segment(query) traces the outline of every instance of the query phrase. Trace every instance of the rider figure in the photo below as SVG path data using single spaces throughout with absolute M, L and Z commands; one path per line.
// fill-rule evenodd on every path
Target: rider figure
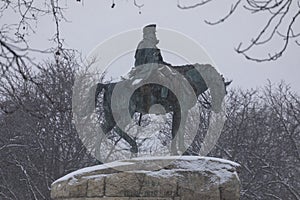
M 160 64 L 170 66 L 170 64 L 163 61 L 163 57 L 162 57 L 160 49 L 156 46 L 159 42 L 159 41 L 156 36 L 156 24 L 149 24 L 143 28 L 143 37 L 142 41 L 140 41 L 137 47 L 135 54 L 135 59 L 134 68 L 130 74 L 129 76 L 134 77 L 137 79 L 141 78 L 145 80 L 146 80 L 150 77 L 153 72 L 153 70 L 157 70 L 158 68 L 156 67 L 161 67 L 160 65 L 156 65 L 156 64 Z M 166 98 L 168 94 L 168 89 L 164 87 L 162 87 L 160 91 L 155 91 L 159 93 L 161 97 Z M 151 90 L 151 87 L 147 89 Z M 147 93 L 146 90 L 145 93 Z
M 137 49 L 135 53 L 135 62 L 134 66 L 136 67 L 145 64 L 156 63 L 160 64 L 169 65 L 169 64 L 164 62 L 161 53 L 160 49 L 156 46 L 159 42 L 159 41 L 156 36 L 156 26 L 155 24 L 151 24 L 146 26 L 143 28 L 143 39 L 138 45 Z

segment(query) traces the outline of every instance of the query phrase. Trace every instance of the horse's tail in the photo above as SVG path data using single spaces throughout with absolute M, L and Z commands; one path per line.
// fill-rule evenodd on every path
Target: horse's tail
M 99 83 L 97 83 L 94 87 L 92 93 L 93 95 L 94 93 L 94 97 L 95 107 L 97 106 L 97 99 L 99 95 L 102 91 L 102 90 L 106 88 L 107 84 Z
M 97 105 L 97 99 L 102 90 L 105 88 L 105 84 L 99 83 L 97 83 L 88 89 L 88 91 L 86 99 L 86 104 L 85 111 L 84 111 L 86 116 L 91 114 L 93 113 L 95 108 Z

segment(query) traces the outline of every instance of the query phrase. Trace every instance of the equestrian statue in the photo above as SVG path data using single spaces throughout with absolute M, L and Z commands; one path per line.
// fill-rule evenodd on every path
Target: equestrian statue
M 160 49 L 156 46 L 159 42 L 156 36 L 156 24 L 151 24 L 143 27 L 143 39 L 138 45 L 135 54 L 135 61 L 133 69 L 128 73 L 128 78 L 114 83 L 97 83 L 93 88 L 96 106 L 102 106 L 104 117 L 104 122 L 100 125 L 105 135 L 114 129 L 117 134 L 130 145 L 130 152 L 136 156 L 139 151 L 137 141 L 116 125 L 116 119 L 114 119 L 111 101 L 115 87 L 119 84 L 125 85 L 124 90 L 139 81 L 145 81 L 154 79 L 162 82 L 167 81 L 172 84 L 173 88 L 180 88 L 180 95 L 182 100 L 191 95 L 190 92 L 193 92 L 197 98 L 209 89 L 209 85 L 217 85 L 219 89 L 210 88 L 211 94 L 216 92 L 220 96 L 219 100 L 212 99 L 212 102 L 205 102 L 208 104 L 213 104 L 215 109 L 220 109 L 222 101 L 226 93 L 226 87 L 231 82 L 225 82 L 223 77 L 209 64 L 190 64 L 182 66 L 173 66 L 163 60 Z M 168 86 L 149 81 L 136 89 L 130 97 L 128 109 L 131 117 L 136 113 L 140 113 L 139 124 L 140 125 L 143 114 L 148 114 L 152 106 L 158 104 L 162 106 L 166 113 L 172 113 L 171 150 L 171 155 L 176 155 L 185 150 L 183 139 L 183 133 L 177 136 L 181 120 L 186 120 L 188 110 L 196 105 L 196 101 L 187 101 L 183 103 L 179 102 L 178 95 L 173 92 Z M 182 76 L 190 86 L 192 91 L 189 90 L 179 81 L 173 81 L 178 76 Z M 103 94 L 101 105 L 96 104 L 99 94 Z M 209 78 L 205 80 L 204 75 Z

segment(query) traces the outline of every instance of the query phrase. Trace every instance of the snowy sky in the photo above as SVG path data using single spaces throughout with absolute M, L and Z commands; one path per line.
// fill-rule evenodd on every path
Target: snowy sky
M 65 1 L 64 5 L 69 8 L 66 13 L 66 16 L 69 21 L 62 24 L 62 36 L 65 40 L 67 47 L 78 49 L 83 55 L 87 55 L 95 46 L 113 36 L 122 32 L 134 29 L 141 28 L 145 25 L 152 23 L 156 23 L 159 28 L 169 29 L 180 32 L 191 38 L 197 42 L 205 49 L 216 64 L 220 72 L 228 79 L 234 80 L 232 87 L 249 88 L 254 88 L 264 86 L 269 78 L 274 84 L 282 80 L 291 85 L 292 89 L 300 93 L 299 74 L 300 70 L 299 47 L 292 42 L 283 58 L 273 62 L 258 63 L 246 60 L 245 58 L 235 52 L 234 49 L 241 41 L 246 44 L 255 36 L 259 33 L 258 28 L 264 26 L 266 18 L 261 15 L 256 16 L 245 12 L 242 7 L 225 23 L 215 26 L 207 25 L 204 21 L 205 19 L 214 21 L 225 15 L 228 11 L 231 5 L 227 1 L 223 3 L 218 0 L 218 4 L 213 4 L 189 10 L 180 10 L 175 0 L 153 1 L 136 1 L 141 4 L 146 4 L 140 11 L 133 5 L 133 1 L 119 0 L 115 0 L 116 6 L 111 9 L 111 1 L 85 1 L 79 3 L 75 1 Z M 37 32 L 32 38 L 32 44 L 36 47 L 45 47 L 47 39 L 53 34 L 54 26 L 46 20 L 40 19 Z M 168 54 L 163 52 L 164 59 L 170 62 L 176 64 L 181 62 Z M 133 64 L 133 54 L 125 57 L 124 65 L 128 65 Z M 112 76 L 123 75 L 126 71 L 117 68 L 112 70 L 115 72 Z M 270 47 L 281 47 L 281 43 L 275 43 Z M 256 50 L 255 55 L 263 54 L 263 50 Z M 183 5 L 194 1 L 181 1 Z M 131 66 L 124 66 L 125 69 Z M 137 44 L 140 38 L 137 38 Z

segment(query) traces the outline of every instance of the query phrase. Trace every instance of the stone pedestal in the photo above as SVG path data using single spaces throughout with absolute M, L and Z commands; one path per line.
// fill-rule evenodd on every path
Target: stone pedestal
M 51 194 L 52 200 L 203 200 L 239 200 L 240 184 L 237 172 L 239 165 L 233 162 L 221 159 L 207 157 L 187 156 L 182 157 L 150 158 L 143 158 L 113 162 L 108 164 L 85 168 L 79 170 L 69 174 L 59 179 L 52 184 Z

